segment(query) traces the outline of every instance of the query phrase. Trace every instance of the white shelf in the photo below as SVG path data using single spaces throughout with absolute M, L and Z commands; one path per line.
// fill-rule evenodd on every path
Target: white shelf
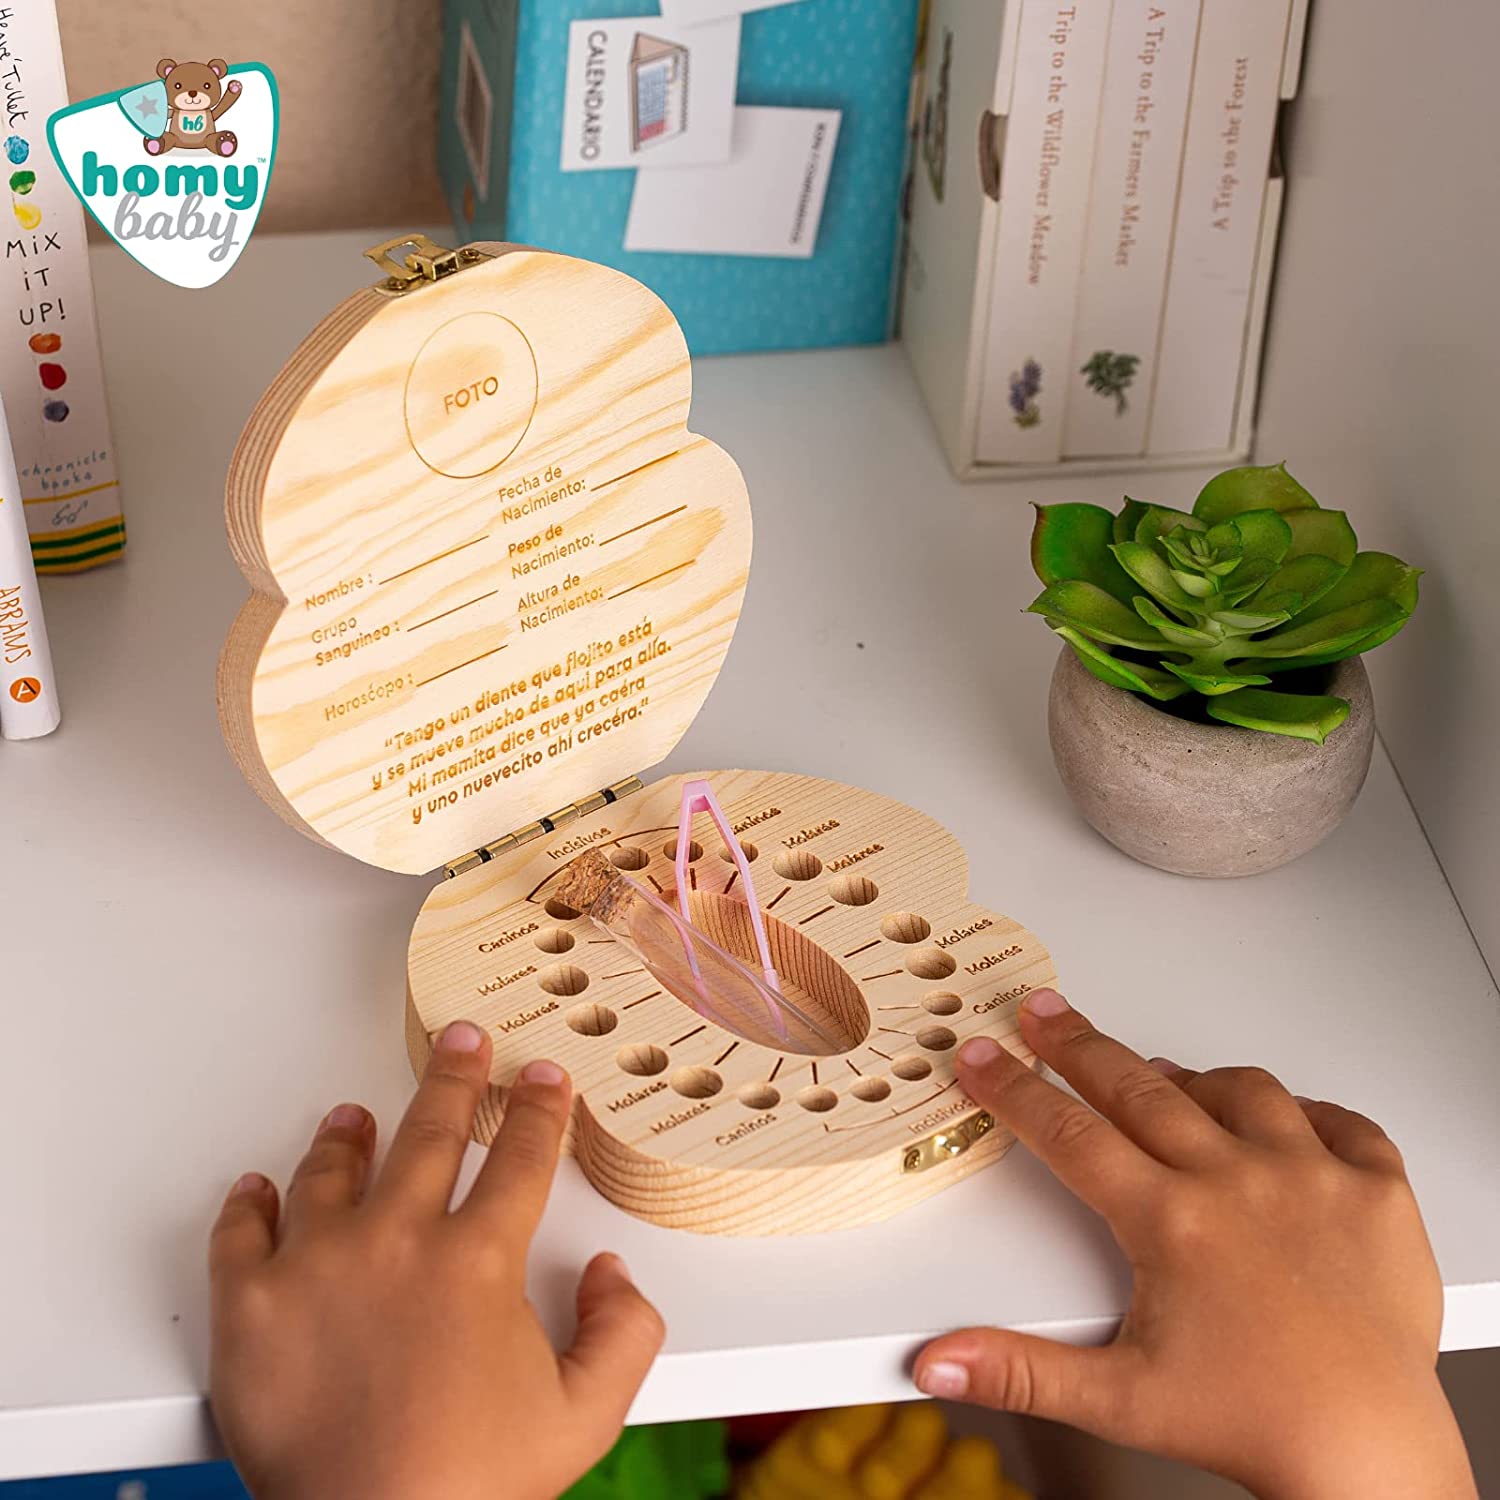
M 343 1097 L 365 1100 L 390 1125 L 412 1087 L 401 1038 L 405 939 L 429 882 L 382 873 L 297 837 L 254 798 L 221 746 L 214 711 L 214 657 L 246 590 L 229 557 L 220 514 L 223 473 L 242 419 L 299 337 L 366 274 L 360 235 L 258 239 L 222 287 L 191 295 L 154 280 L 110 246 L 94 257 L 131 541 L 124 565 L 45 586 L 67 718 L 52 740 L 0 746 L 7 953 L 0 1152 L 8 1232 L 0 1238 L 0 1477 L 196 1460 L 213 1452 L 201 1398 L 207 1357 L 204 1232 L 231 1177 L 255 1166 L 285 1179 L 321 1111 Z M 1500 1199 L 1492 1192 L 1500 1133 L 1500 1016 L 1490 980 L 1383 751 L 1351 820 L 1322 848 L 1287 870 L 1242 883 L 1189 882 L 1129 863 L 1076 821 L 1051 770 L 1043 715 L 1054 646 L 1040 622 L 1018 613 L 1035 591 L 1027 560 L 1028 498 L 1119 498 L 1109 479 L 966 487 L 948 477 L 899 350 L 875 349 L 702 362 L 693 424 L 734 453 L 750 481 L 758 535 L 748 606 L 722 678 L 673 765 L 781 768 L 841 779 L 908 800 L 952 827 L 969 848 L 973 897 L 1025 920 L 1051 947 L 1067 990 L 1099 1020 L 1141 1048 L 1197 1065 L 1258 1060 L 1302 1092 L 1335 1098 L 1381 1118 L 1405 1149 L 1449 1290 L 1445 1348 L 1500 1343 Z M 1081 1340 L 1105 1333 L 1125 1305 L 1126 1273 L 1103 1228 L 1018 1150 L 999 1166 L 881 1227 L 801 1240 L 713 1240 L 647 1227 L 610 1207 L 566 1163 L 535 1250 L 533 1293 L 551 1326 L 566 1331 L 575 1272 L 598 1247 L 620 1250 L 666 1315 L 670 1339 L 635 1408 L 637 1421 L 909 1397 L 902 1366 L 927 1334 L 966 1321 L 1010 1323 Z M 211 381 L 173 373 L 171 328 L 189 311 L 215 347 Z M 1131 492 L 1186 502 L 1199 475 L 1132 477 Z

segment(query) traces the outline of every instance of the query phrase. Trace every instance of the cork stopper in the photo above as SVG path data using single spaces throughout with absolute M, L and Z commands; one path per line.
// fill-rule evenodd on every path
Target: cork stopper
M 619 871 L 598 850 L 591 850 L 577 857 L 567 865 L 553 894 L 555 899 L 577 911 L 584 912 L 591 910 L 610 887 L 622 878 Z

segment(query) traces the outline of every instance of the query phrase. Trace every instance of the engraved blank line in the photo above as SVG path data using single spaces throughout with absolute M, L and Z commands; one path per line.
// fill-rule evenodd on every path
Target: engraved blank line
M 600 977 L 604 980 L 610 980 L 638 973 L 645 972 L 644 967 L 638 967 Z
M 408 631 L 415 630 L 460 611 L 498 594 L 500 590 L 496 589 L 418 622 L 404 627 Z
M 598 545 L 602 547 L 633 533 L 669 518 L 687 509 L 686 503 L 651 519 L 644 521 L 602 541 Z M 616 481 L 609 481 L 612 483 Z
M 597 493 L 607 488 L 670 458 L 677 456 L 678 449 L 672 452 L 615 476 L 611 479 L 591 488 L 591 493 Z
M 700 1025 L 700 1026 L 669 1043 L 669 1046 L 675 1047 L 696 1035 L 706 1030 L 706 1025 Z
M 785 1057 L 780 1055 L 768 1078 L 768 1082 L 774 1082 L 776 1077 L 785 1061 Z
M 655 876 L 648 873 L 647 878 L 656 889 L 658 893 L 665 894 L 664 888 L 656 878 Z
M 875 1048 L 871 1045 L 867 1044 L 867 1049 L 876 1055 L 888 1061 L 894 1061 L 893 1056 L 885 1053 Z
M 735 1041 L 722 1053 L 713 1061 L 713 1066 L 718 1066 L 740 1045 L 740 1041 Z
M 810 1065 L 811 1069 L 812 1080 L 815 1085 L 819 1083 L 818 1069 L 816 1060 L 813 1060 Z
M 662 991 L 658 990 L 636 1000 L 628 1003 L 620 1008 L 623 1010 L 630 1009 L 637 1005 L 642 1004 L 661 995 Z
M 886 977 L 891 977 L 902 972 L 899 968 L 896 970 L 886 971 L 868 976 L 860 982 L 867 982 Z
M 801 919 L 798 925 L 804 925 L 834 909 L 834 904 L 831 904 Z
M 790 891 L 792 887 L 788 884 L 772 901 L 768 903 L 766 909 L 769 910 L 774 908 Z
M 877 945 L 881 940 L 879 937 L 870 942 L 842 956 L 846 959 L 851 958 L 860 954 Z
M 847 1057 L 845 1060 L 847 1066 L 858 1076 L 864 1076 L 861 1072 Z
M 906 1004 L 904 1005 L 887 1005 L 875 1007 L 879 1011 L 912 1010 L 919 1008 L 917 1004 Z
M 378 580 L 378 584 L 383 586 L 433 563 L 488 539 L 489 533 L 481 536 L 447 550 L 387 578 Z
M 611 944 L 617 940 L 611 939 L 595 939 L 593 940 L 586 940 L 590 945 Z
M 506 648 L 506 644 L 502 644 L 434 675 L 428 678 L 417 681 L 416 686 L 420 687 L 482 660 Z
M 738 877 L 739 872 L 736 868 L 731 874 L 722 894 L 727 895 Z
M 900 1029 L 882 1025 L 875 1029 L 905 1036 L 911 1036 L 911 1033 Z
M 696 559 L 689 559 L 684 562 L 607 596 L 611 601 L 693 565 Z
M 690 890 L 697 891 L 697 873 L 695 868 L 689 867 L 689 873 Z

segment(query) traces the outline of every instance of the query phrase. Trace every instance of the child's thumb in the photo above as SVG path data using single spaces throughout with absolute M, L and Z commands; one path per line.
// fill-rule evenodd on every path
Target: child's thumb
M 935 1339 L 918 1354 L 913 1377 L 919 1389 L 929 1395 L 1062 1422 L 1106 1435 L 1116 1427 L 1121 1408 L 1134 1383 L 1128 1368 L 1131 1352 L 1121 1347 L 1083 1348 L 1029 1335 L 994 1329 L 969 1329 Z
M 619 1257 L 602 1253 L 589 1263 L 580 1282 L 577 1298 L 578 1321 L 574 1344 L 560 1359 L 563 1382 L 570 1398 L 594 1409 L 600 1418 L 618 1428 L 659 1350 L 666 1330 L 658 1312 L 636 1287 Z

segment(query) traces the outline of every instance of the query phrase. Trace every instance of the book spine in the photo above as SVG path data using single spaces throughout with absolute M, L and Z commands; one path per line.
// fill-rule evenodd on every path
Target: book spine
M 1145 450 L 1151 455 L 1219 451 L 1231 446 L 1288 30 L 1290 0 L 1204 0 L 1165 307 Z
M 1107 0 L 1024 0 L 1016 49 L 1016 68 L 1002 160 L 999 221 L 989 297 L 976 455 L 981 462 L 1053 462 L 1061 457 L 1064 408 L 1111 2 Z
M 1149 400 L 1159 339 L 1202 0 L 1115 0 L 1111 22 L 1063 433 L 1063 457 L 1140 455 L 1145 447 Z

